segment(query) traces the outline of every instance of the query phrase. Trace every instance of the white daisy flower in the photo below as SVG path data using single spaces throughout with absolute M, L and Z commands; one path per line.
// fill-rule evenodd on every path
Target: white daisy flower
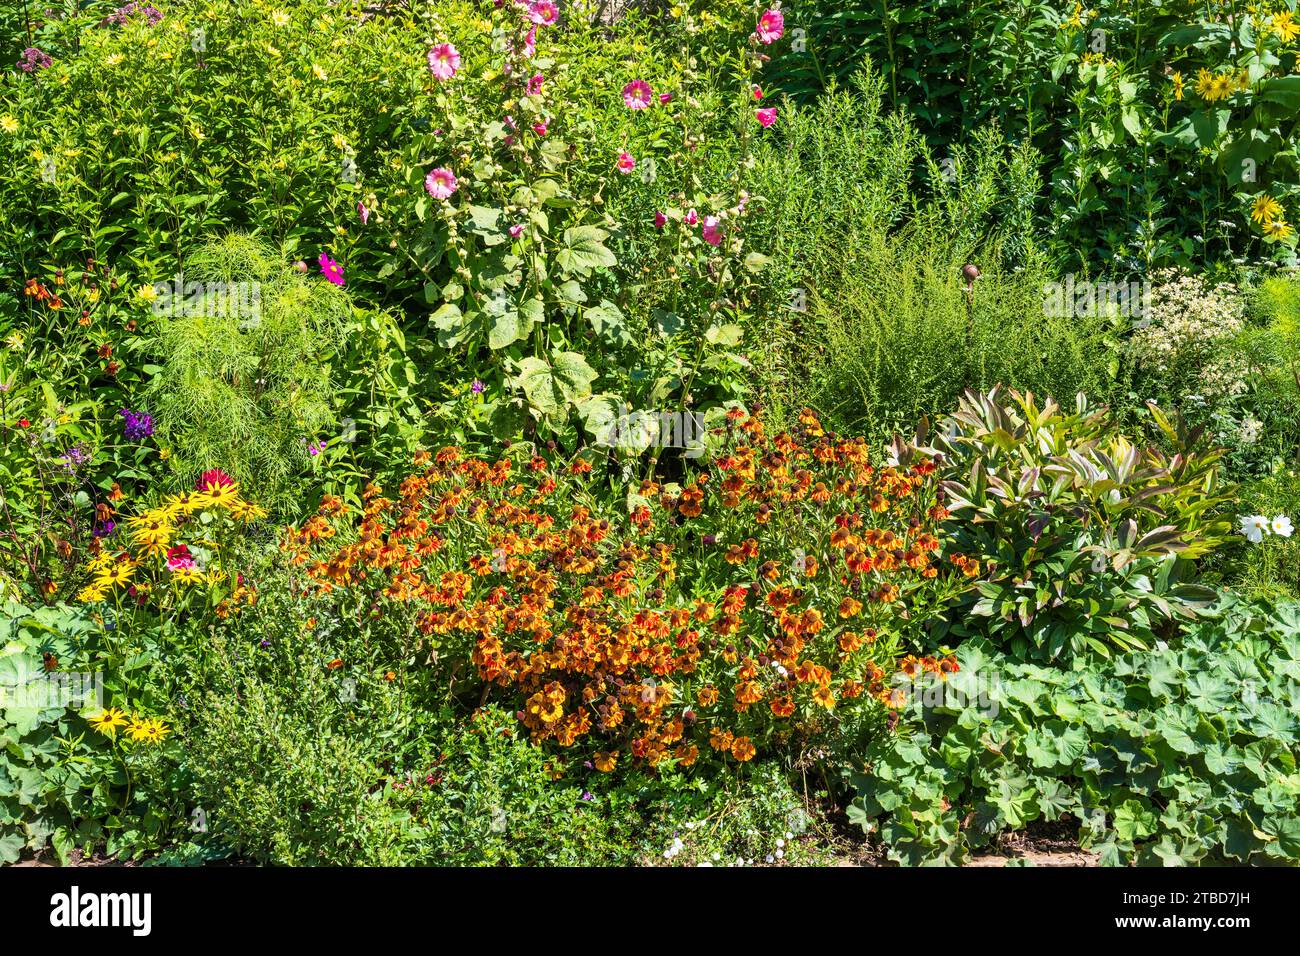
M 1243 516 L 1239 519 L 1241 532 L 1253 543 L 1259 543 L 1268 532 L 1269 528 L 1269 521 L 1264 515 L 1252 515 L 1250 516 Z

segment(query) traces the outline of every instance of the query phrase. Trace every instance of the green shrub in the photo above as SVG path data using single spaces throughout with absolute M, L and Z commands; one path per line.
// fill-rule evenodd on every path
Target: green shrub
M 935 444 L 945 457 L 943 490 L 950 513 L 953 549 L 981 580 L 973 596 L 950 615 L 955 635 L 982 633 L 1010 647 L 1018 655 L 1050 660 L 1064 654 L 1148 647 L 1161 622 L 1194 615 L 1214 594 L 1189 583 L 1190 561 L 1220 544 L 1229 528 L 1216 511 L 1231 498 L 1216 476 L 1220 451 L 1202 446 L 1202 432 L 1173 424 L 1153 404 L 1148 410 L 1171 450 L 1137 446 L 1117 428 L 1106 407 L 1092 407 L 1081 394 L 1071 414 L 1049 399 L 1040 407 L 1032 395 L 1012 391 L 1008 403 L 997 388 L 986 395 L 966 394 L 954 416 L 941 425 Z M 950 626 L 942 623 L 933 633 L 940 637 Z
M 323 431 L 329 437 L 339 434 L 329 356 L 339 344 L 352 309 L 345 296 L 331 285 L 297 273 L 267 246 L 246 237 L 232 235 L 198 249 L 187 261 L 182 277 L 164 287 L 157 301 L 157 349 L 163 365 L 150 383 L 150 399 L 165 441 L 173 448 L 172 462 L 189 484 L 207 468 L 227 469 L 262 501 L 272 505 L 282 502 L 292 479 L 305 470 L 312 457 L 308 451 Z M 192 284 L 200 291 L 185 293 L 172 287 Z
M 942 688 L 915 694 L 930 705 L 910 713 L 895 736 L 872 743 L 853 779 L 860 793 L 848 809 L 850 818 L 881 839 L 893 861 L 908 864 L 957 864 L 1001 834 L 1038 820 L 1078 819 L 1080 846 L 1098 852 L 1102 865 L 1295 864 L 1300 860 L 1300 780 L 1297 776 L 1297 677 L 1300 673 L 1300 607 L 1240 603 L 1230 599 L 1189 630 L 1179 644 L 1120 655 L 1112 661 L 1089 657 L 1068 670 L 1029 665 L 972 641 L 957 650 L 962 670 Z
M 1249 8 L 1185 3 L 1132 3 L 1122 0 L 1059 4 L 1036 0 L 936 0 L 925 4 L 848 0 L 790 0 L 785 11 L 788 28 L 803 31 L 802 42 L 780 50 L 767 71 L 768 84 L 807 100 L 845 79 L 869 59 L 882 73 L 888 109 L 907 109 L 940 156 L 982 128 L 994 123 L 1041 154 L 1047 188 L 1033 206 L 1042 223 L 1048 224 L 1052 256 L 1070 271 L 1135 273 L 1174 263 L 1189 267 L 1217 260 L 1294 258 L 1294 200 L 1300 185 L 1295 162 L 1274 160 L 1285 152 L 1298 105 L 1290 92 L 1296 65 L 1295 9 L 1291 4 Z M 1261 199 L 1273 199 L 1270 215 L 1252 215 Z
M 14 863 L 25 849 L 37 853 L 50 849 L 64 865 L 74 849 L 87 856 L 100 849 L 123 858 L 137 858 L 175 839 L 184 814 L 183 788 L 176 772 L 177 749 L 172 740 L 134 742 L 124 728 L 108 734 L 95 731 L 88 719 L 100 713 L 95 694 L 102 693 L 105 704 L 134 714 L 142 698 L 157 703 L 157 698 L 125 685 L 131 681 L 120 657 L 107 675 L 100 653 L 116 639 L 99 614 L 65 605 L 30 608 L 11 602 L 0 606 L 0 864 Z M 147 655 L 137 652 L 135 661 L 141 667 Z
M 383 801 L 381 761 L 386 757 L 385 733 L 395 709 L 395 700 L 381 688 L 363 688 L 330 678 L 333 672 L 321 667 L 321 650 L 310 634 L 295 639 L 290 632 L 303 622 L 288 619 L 268 634 L 265 647 L 241 634 L 213 634 L 202 671 L 189 674 L 179 730 L 194 783 L 194 801 L 204 814 L 213 838 L 254 859 L 292 865 L 372 865 L 398 862 L 400 828 Z
M 1105 397 L 1117 389 L 1117 332 L 1109 318 L 1055 318 L 1044 314 L 1043 285 L 1055 276 L 1044 265 L 1032 218 L 1032 203 L 1039 186 L 1033 153 L 1007 144 L 995 129 L 987 129 L 948 155 L 927 148 L 911 118 L 884 112 L 882 78 L 869 70 L 858 75 L 851 89 L 829 91 L 814 105 L 783 114 L 779 140 L 760 150 L 752 188 L 765 199 L 765 212 L 755 223 L 755 243 L 772 257 L 767 282 L 772 298 L 760 312 L 765 348 L 757 360 L 765 399 L 779 416 L 807 405 L 819 408 L 846 430 L 860 429 L 883 438 L 898 428 L 909 430 L 920 415 L 938 416 L 952 407 L 965 387 L 987 388 L 999 383 L 1063 394 L 1082 390 Z M 971 261 L 983 272 L 969 296 L 960 270 Z

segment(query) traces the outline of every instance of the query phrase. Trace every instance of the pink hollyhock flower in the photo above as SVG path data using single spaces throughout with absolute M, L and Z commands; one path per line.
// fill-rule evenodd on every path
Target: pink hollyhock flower
M 706 242 L 715 247 L 720 246 L 722 239 L 722 235 L 720 229 L 720 220 L 714 216 L 709 216 L 705 218 L 702 227 L 702 236 Z
M 532 127 L 533 131 L 539 136 L 543 137 L 547 135 L 548 131 L 547 123 L 545 121 L 536 123 Z
M 436 199 L 447 199 L 458 189 L 458 181 L 454 174 L 448 169 L 440 167 L 429 172 L 425 181 L 425 187 L 430 196 Z
M 321 271 L 325 278 L 331 283 L 342 288 L 345 284 L 343 272 L 337 262 L 324 253 L 319 256 L 318 263 Z
M 616 167 L 619 172 L 625 175 L 630 174 L 636 165 L 636 160 L 632 155 L 625 151 L 620 153 Z
M 753 87 L 752 93 L 755 100 L 761 100 L 764 94 L 761 88 L 757 85 Z
M 167 567 L 172 571 L 184 568 L 192 568 L 196 565 L 192 554 L 186 545 L 182 544 L 168 549 L 166 553 Z
M 689 225 L 694 226 L 699 220 L 697 209 L 691 208 L 684 217 L 684 221 Z
M 523 49 L 523 54 L 526 59 L 530 59 L 534 57 L 536 53 L 536 27 L 533 27 L 526 36 Z
M 628 83 L 622 90 L 622 97 L 625 104 L 630 110 L 642 110 L 647 108 L 652 104 L 653 94 L 651 87 L 643 80 L 638 79 Z
M 366 206 L 362 202 L 358 202 L 357 208 L 359 217 L 363 225 L 367 225 L 370 213 Z
M 759 40 L 766 45 L 771 44 L 782 37 L 784 30 L 784 17 L 780 10 L 772 9 L 763 13 L 758 22 L 757 33 Z
M 661 211 L 656 211 L 654 218 L 654 225 L 656 229 L 662 229 L 667 222 L 666 216 Z
M 432 48 L 427 55 L 428 68 L 434 77 L 440 81 L 446 81 L 452 79 L 459 70 L 461 63 L 461 55 L 451 43 L 443 43 Z
M 557 22 L 559 14 L 557 5 L 551 0 L 534 0 L 528 6 L 528 17 L 531 22 L 538 25 L 550 26 Z
M 517 128 L 516 122 L 513 116 L 508 114 L 504 120 L 504 125 L 511 130 L 516 130 Z
M 536 74 L 528 80 L 527 91 L 529 95 L 540 95 L 542 91 L 545 80 L 543 74 Z
M 512 238 L 518 238 L 523 232 L 525 227 L 524 224 L 514 224 L 509 229 L 509 233 Z
M 757 120 L 764 129 L 769 128 L 775 123 L 778 110 L 774 107 L 756 110 L 755 115 Z
M 659 95 L 659 100 L 661 104 L 666 104 L 672 101 L 673 97 L 671 93 L 663 93 Z

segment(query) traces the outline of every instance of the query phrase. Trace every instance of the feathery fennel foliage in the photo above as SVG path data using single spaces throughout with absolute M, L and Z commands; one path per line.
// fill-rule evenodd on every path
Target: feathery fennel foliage
M 273 505 L 289 496 L 289 480 L 309 463 L 308 443 L 337 432 L 332 410 L 334 396 L 330 360 L 351 310 L 347 295 L 318 277 L 300 274 L 264 243 L 246 236 L 232 235 L 208 244 L 187 260 L 184 280 L 227 291 L 237 283 L 254 283 L 256 314 L 223 308 L 210 291 L 197 309 L 193 302 L 160 318 L 158 344 L 164 368 L 154 381 L 151 403 L 163 436 L 173 451 L 175 465 L 187 478 L 209 468 L 222 468 L 237 478 L 260 501 Z

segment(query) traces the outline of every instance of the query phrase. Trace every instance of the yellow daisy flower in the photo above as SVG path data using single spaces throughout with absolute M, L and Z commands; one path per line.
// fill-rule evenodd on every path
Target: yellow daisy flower
M 249 522 L 266 517 L 268 512 L 264 509 L 250 502 L 239 499 L 232 503 L 229 507 L 232 516 L 242 521 Z
M 114 737 L 118 729 L 128 725 L 128 719 L 124 712 L 116 708 L 108 708 L 87 720 L 95 731 L 106 736 Z
M 1295 21 L 1291 12 L 1287 11 L 1273 13 L 1270 19 L 1271 30 L 1285 42 L 1290 42 L 1300 35 L 1300 26 Z
M 1264 231 L 1267 238 L 1275 240 L 1281 240 L 1290 236 L 1292 232 L 1292 228 L 1284 219 L 1278 218 L 1267 223 L 1264 227 Z
M 173 579 L 179 583 L 187 586 L 203 582 L 203 574 L 195 566 L 183 566 L 175 569 L 172 574 Z
M 1282 213 L 1282 208 L 1278 201 L 1266 194 L 1256 198 L 1252 205 L 1251 217 L 1255 222 L 1263 224 L 1278 218 Z
M 170 731 L 165 722 L 156 718 L 144 718 L 137 716 L 132 716 L 128 730 L 132 741 L 154 744 L 160 743 Z
M 211 484 L 205 491 L 197 493 L 194 497 L 197 508 L 218 507 L 230 507 L 239 500 L 238 485 L 233 483 L 228 485 Z

